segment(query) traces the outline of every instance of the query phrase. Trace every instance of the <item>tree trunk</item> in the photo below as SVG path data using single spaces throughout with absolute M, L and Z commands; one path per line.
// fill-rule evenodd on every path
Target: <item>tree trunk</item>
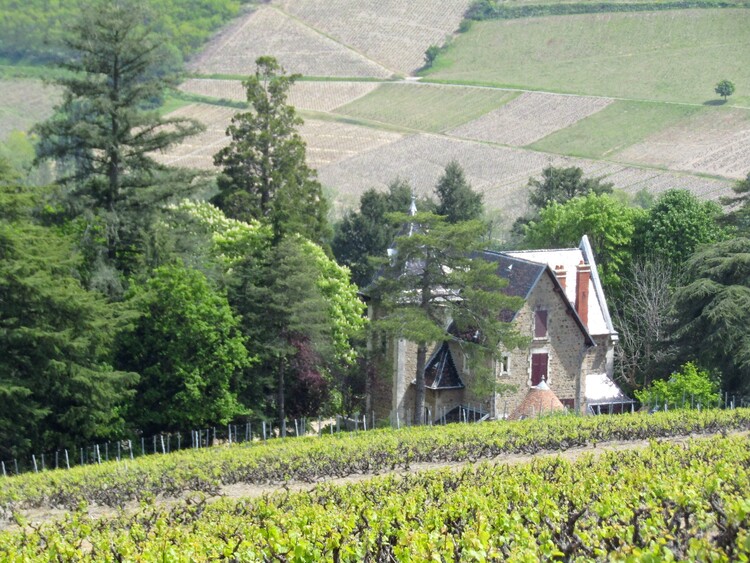
M 414 423 L 417 425 L 423 425 L 425 422 L 425 394 L 426 394 L 424 373 L 426 360 L 427 348 L 427 343 L 421 341 L 418 345 L 417 356 L 416 391 L 415 404 Z
M 285 378 L 285 364 L 284 359 L 282 356 L 279 360 L 279 380 L 278 401 L 281 436 L 286 438 L 285 402 L 284 382 Z

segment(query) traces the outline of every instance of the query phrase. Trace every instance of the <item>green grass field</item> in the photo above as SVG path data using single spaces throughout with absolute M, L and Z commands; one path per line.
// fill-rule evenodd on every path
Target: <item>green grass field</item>
M 475 22 L 470 31 L 457 37 L 447 51 L 439 56 L 433 68 L 425 72 L 427 78 L 468 83 L 481 83 L 562 92 L 619 97 L 629 99 L 704 103 L 718 98 L 712 89 L 719 80 L 729 78 L 738 89 L 729 104 L 750 105 L 750 11 L 743 9 L 703 9 L 677 11 L 547 17 L 500 21 Z
M 356 118 L 396 125 L 426 132 L 440 132 L 467 122 L 503 105 L 518 95 L 514 92 L 477 88 L 469 88 L 411 84 L 384 84 L 371 93 L 353 102 L 336 109 L 336 113 Z
M 592 158 L 605 158 L 681 120 L 710 109 L 698 106 L 645 102 L 617 101 L 604 109 L 567 128 L 558 131 L 532 144 L 530 148 L 547 152 Z

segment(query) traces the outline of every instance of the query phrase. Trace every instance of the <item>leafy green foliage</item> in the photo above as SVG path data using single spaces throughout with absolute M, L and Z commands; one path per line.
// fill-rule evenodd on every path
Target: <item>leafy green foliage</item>
M 426 49 L 424 57 L 424 68 L 430 68 L 437 57 L 441 51 L 441 47 L 437 45 L 433 44 Z
M 483 195 L 473 191 L 464 174 L 462 167 L 454 160 L 447 165 L 435 188 L 435 192 L 438 198 L 437 214 L 445 216 L 449 223 L 480 219 L 483 213 Z
M 139 373 L 141 377 L 130 413 L 130 421 L 133 426 L 146 433 L 175 429 L 197 428 L 216 423 L 225 424 L 242 411 L 234 393 L 243 372 L 252 362 L 239 331 L 239 321 L 234 316 L 225 297 L 212 288 L 203 274 L 180 265 L 159 267 L 144 284 L 134 284 L 127 296 L 140 315 L 131 329 L 121 335 L 118 342 L 117 363 L 123 369 Z
M 718 82 L 714 90 L 717 94 L 723 97 L 725 101 L 730 96 L 734 93 L 735 89 L 735 85 L 730 81 L 725 79 Z
M 135 374 L 113 369 L 111 362 L 111 345 L 119 324 L 121 310 L 108 305 L 100 294 L 83 289 L 74 274 L 77 264 L 70 240 L 51 230 L 32 224 L 28 213 L 35 200 L 18 188 L 5 187 L 0 190 L 0 339 L 3 352 L 0 361 L 0 454 L 4 457 L 27 454 L 31 446 L 50 449 L 74 445 L 77 441 L 117 436 L 124 428 L 120 408 L 130 395 L 130 389 L 137 379 Z
M 688 362 L 681 367 L 680 371 L 673 373 L 668 380 L 657 379 L 649 386 L 639 391 L 635 391 L 636 398 L 644 405 L 662 407 L 667 404 L 669 409 L 692 408 L 697 408 L 699 404 L 705 407 L 719 404 L 720 397 L 717 383 L 706 370 L 701 370 L 692 362 Z
M 627 271 L 631 258 L 631 243 L 637 219 L 645 212 L 639 209 L 630 207 L 610 195 L 590 193 L 588 195 L 576 197 L 562 204 L 553 202 L 539 212 L 539 220 L 530 222 L 525 228 L 525 244 L 530 248 L 562 248 L 576 246 L 584 234 L 588 235 L 595 253 L 601 279 L 609 293 L 615 293 L 619 290 L 622 275 Z
M 0 7 L 3 16 L 0 20 L 0 57 L 13 61 L 36 62 L 48 62 L 67 54 L 64 44 L 67 28 L 82 12 L 96 9 L 96 4 L 90 1 L 83 7 L 74 2 L 51 2 L 47 0 L 31 0 L 21 3 L 10 0 L 1 0 Z M 156 18 L 155 27 L 185 58 L 195 52 L 215 30 L 238 14 L 242 2 L 238 0 L 149 0 L 148 4 Z
M 477 350 L 475 356 L 496 357 L 501 342 L 506 349 L 513 348 L 523 340 L 511 325 L 500 320 L 499 311 L 516 310 L 523 304 L 520 298 L 507 297 L 501 290 L 507 282 L 496 274 L 494 265 L 471 254 L 481 251 L 481 236 L 486 228 L 480 221 L 466 221 L 454 224 L 446 222 L 444 217 L 429 213 L 418 213 L 413 216 L 401 214 L 394 217 L 405 226 L 402 234 L 395 239 L 390 264 L 384 266 L 381 274 L 368 292 L 376 302 L 374 327 L 392 337 L 403 338 L 417 344 L 415 422 L 419 424 L 424 423 L 424 371 L 427 347 L 431 343 L 454 339 L 454 334 L 480 333 L 481 337 L 461 341 L 468 348 Z M 447 319 L 451 319 L 455 332 L 451 332 Z
M 657 256 L 667 263 L 676 275 L 700 245 L 713 243 L 727 238 L 728 233 L 718 225 L 722 215 L 721 207 L 713 201 L 701 201 L 689 191 L 673 189 L 663 193 L 649 209 L 647 215 L 638 223 L 633 238 L 634 254 L 643 257 Z
M 236 114 L 226 132 L 232 141 L 215 155 L 214 164 L 223 168 L 218 183 L 220 191 L 214 202 L 230 217 L 245 221 L 252 219 L 263 221 L 271 225 L 277 242 L 287 233 L 297 233 L 319 244 L 328 237 L 327 206 L 320 183 L 315 179 L 315 172 L 306 165 L 306 146 L 296 129 L 303 123 L 293 106 L 287 104 L 288 91 L 300 75 L 288 75 L 273 57 L 259 57 L 256 62 L 256 72 L 244 82 L 251 111 Z
M 256 347 L 262 363 L 254 373 L 255 383 L 263 383 L 263 391 L 274 390 L 279 418 L 283 421 L 286 417 L 286 397 L 294 383 L 299 384 L 303 376 L 319 390 L 325 385 L 321 374 L 332 346 L 332 322 L 326 311 L 326 301 L 316 281 L 318 271 L 315 259 L 304 250 L 300 239 L 288 237 L 272 248 L 259 260 L 253 258 L 239 263 L 233 271 L 230 294 L 233 306 L 241 314 L 243 331 Z M 318 414 L 314 410 L 295 414 Z
M 271 250 L 272 234 L 269 227 L 256 222 L 245 222 L 226 217 L 219 209 L 208 203 L 185 200 L 169 207 L 179 215 L 175 218 L 178 223 L 188 222 L 195 230 L 205 232 L 211 239 L 210 256 L 219 261 L 226 275 L 232 275 L 234 268 L 244 261 L 249 265 L 254 260 L 260 264 Z M 349 272 L 325 254 L 321 246 L 300 237 L 291 237 L 299 244 L 301 252 L 314 261 L 316 268 L 313 278 L 326 302 L 325 309 L 332 325 L 334 352 L 337 361 L 351 363 L 356 358 L 350 342 L 363 330 L 365 322 L 363 316 L 364 306 L 357 294 L 357 288 L 349 281 Z
M 47 561 L 51 553 L 65 554 L 68 559 L 93 561 L 102 556 L 148 560 L 207 560 L 211 559 L 317 561 L 528 561 L 535 560 L 743 561 L 750 553 L 745 537 L 748 529 L 747 502 L 742 493 L 749 476 L 750 448 L 745 438 L 694 439 L 685 445 L 655 442 L 647 448 L 586 457 L 573 461 L 557 456 L 512 466 L 492 464 L 377 478 L 349 485 L 323 485 L 312 491 L 271 495 L 258 499 L 225 499 L 210 504 L 203 495 L 193 495 L 188 501 L 143 507 L 135 514 L 123 513 L 108 521 L 94 521 L 82 506 L 65 521 L 0 534 L 0 555 L 16 556 L 25 561 Z M 500 503 L 509 508 L 498 512 Z
M 677 290 L 675 296 L 675 307 L 678 324 L 677 334 L 682 350 L 698 360 L 701 365 L 723 373 L 722 388 L 731 391 L 747 390 L 750 386 L 750 339 L 747 328 L 750 324 L 750 238 L 738 237 L 710 245 L 697 252 L 687 263 L 684 282 Z

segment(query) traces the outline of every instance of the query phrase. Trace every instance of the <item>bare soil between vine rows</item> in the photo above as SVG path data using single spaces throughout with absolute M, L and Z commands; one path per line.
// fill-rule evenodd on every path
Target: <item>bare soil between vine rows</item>
M 565 450 L 544 451 L 533 454 L 502 454 L 495 457 L 471 461 L 412 463 L 409 467 L 375 473 L 353 474 L 345 477 L 323 478 L 314 483 L 291 480 L 286 482 L 259 485 L 240 483 L 222 486 L 218 494 L 209 497 L 210 502 L 223 498 L 256 498 L 284 491 L 296 492 L 312 490 L 322 484 L 345 485 L 359 482 L 385 475 L 404 475 L 424 471 L 443 469 L 460 470 L 467 466 L 485 463 L 500 465 L 516 465 L 530 462 L 538 458 L 559 457 L 573 462 L 585 454 L 591 454 L 597 457 L 605 453 L 646 448 L 649 444 L 648 440 L 636 441 L 611 441 L 570 448 Z M 40 507 L 17 511 L 30 527 L 63 518 L 70 511 L 63 509 L 48 507 Z M 660 438 L 656 442 L 684 443 L 691 439 L 709 438 L 713 436 L 749 436 L 749 431 L 715 434 L 697 434 Z M 118 514 L 118 509 L 91 503 L 88 508 L 88 513 L 91 518 L 103 518 L 112 517 Z M 167 506 L 175 504 L 196 493 L 188 492 L 177 498 L 158 497 L 155 502 L 158 506 Z M 19 528 L 15 521 L 0 519 L 0 531 L 9 531 Z M 140 508 L 139 502 L 133 501 L 125 505 L 124 511 L 131 514 Z

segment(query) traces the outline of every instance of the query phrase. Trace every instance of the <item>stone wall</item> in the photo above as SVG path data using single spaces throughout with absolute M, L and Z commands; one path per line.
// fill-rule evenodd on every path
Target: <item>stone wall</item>
M 496 397 L 496 411 L 500 418 L 504 413 L 510 414 L 522 401 L 531 385 L 531 356 L 535 353 L 548 353 L 548 385 L 561 400 L 571 400 L 575 402 L 578 396 L 584 397 L 584 388 L 578 389 L 579 381 L 578 375 L 584 350 L 584 336 L 564 300 L 549 275 L 544 274 L 515 318 L 516 328 L 524 335 L 533 335 L 534 314 L 537 309 L 547 310 L 547 338 L 531 339 L 528 347 L 509 351 L 510 357 L 510 369 L 507 375 L 498 374 L 497 381 L 517 386 L 517 392 Z

